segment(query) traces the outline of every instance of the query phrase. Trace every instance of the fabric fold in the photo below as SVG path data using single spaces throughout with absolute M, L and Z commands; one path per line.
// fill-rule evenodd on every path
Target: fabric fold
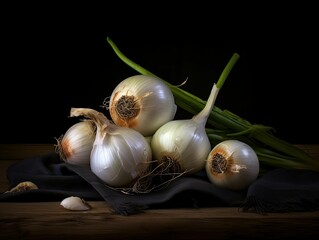
M 260 213 L 275 212 L 285 212 L 314 211 L 319 210 L 319 172 L 309 170 L 295 169 L 276 169 L 269 172 L 264 176 L 260 178 L 253 184 L 249 187 L 246 199 L 242 206 L 244 211 L 251 211 Z

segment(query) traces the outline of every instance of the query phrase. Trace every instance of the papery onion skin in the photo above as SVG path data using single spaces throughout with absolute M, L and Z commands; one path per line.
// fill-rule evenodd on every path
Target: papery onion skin
M 188 120 L 177 120 L 171 121 L 160 127 L 152 137 L 151 145 L 153 154 L 153 159 L 157 161 L 160 164 L 168 158 L 175 161 L 178 165 L 179 171 L 188 174 L 196 173 L 205 167 L 206 159 L 211 147 L 209 140 L 205 132 L 205 130 L 200 124 L 195 121 L 186 119 Z
M 57 140 L 57 148 L 56 150 L 64 161 L 71 164 L 83 166 L 90 166 L 90 156 L 93 145 L 95 138 L 95 124 L 91 121 L 81 121 L 71 126 L 61 138 Z
M 259 174 L 259 160 L 257 155 L 255 151 L 247 144 L 238 140 L 225 140 L 214 147 L 210 152 L 207 158 L 206 166 L 205 167 L 207 175 L 210 181 L 217 186 L 228 189 L 233 190 L 243 190 L 247 188 L 255 181 Z
M 125 79 L 116 86 L 111 95 L 108 108 L 109 108 L 110 115 L 114 123 L 120 126 L 127 127 L 134 129 L 141 133 L 144 136 L 152 136 L 158 128 L 167 122 L 174 119 L 177 108 L 173 94 L 168 86 L 161 80 L 153 76 L 141 75 L 135 75 Z M 130 98 L 130 102 L 126 104 L 126 106 L 121 108 L 121 110 L 117 107 L 119 102 L 123 101 L 124 98 Z M 120 111 L 130 109 L 125 113 Z

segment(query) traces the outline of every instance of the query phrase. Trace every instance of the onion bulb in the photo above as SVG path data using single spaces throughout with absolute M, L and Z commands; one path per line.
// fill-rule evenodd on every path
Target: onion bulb
M 125 79 L 116 86 L 111 95 L 108 108 L 109 108 L 110 115 L 114 123 L 120 126 L 127 127 L 137 130 L 144 136 L 152 136 L 156 130 L 165 123 L 173 119 L 175 115 L 177 108 L 175 103 L 173 94 L 170 89 L 162 80 L 152 76 L 142 75 L 136 75 Z
M 220 89 L 224 83 L 230 70 L 239 57 L 239 55 L 233 55 L 230 61 L 227 65 L 217 83 L 213 85 L 211 92 L 204 108 L 190 119 L 180 120 L 172 120 L 161 126 L 152 137 L 151 144 L 153 155 L 153 159 L 166 167 L 167 166 L 168 171 L 175 173 L 184 173 L 191 174 L 197 172 L 205 168 L 206 159 L 211 149 L 210 141 L 206 133 L 205 128 L 206 123 L 209 116 L 212 111 L 214 104 Z
M 247 144 L 238 140 L 226 140 L 221 142 L 214 147 L 209 154 L 205 166 L 207 175 L 210 181 L 216 185 L 225 188 L 233 190 L 242 190 L 246 188 L 258 177 L 259 171 L 259 162 L 258 157 L 255 151 Z
M 119 126 L 109 121 L 103 113 L 87 108 L 71 108 L 71 117 L 81 116 L 82 115 L 92 120 L 96 125 L 96 135 L 90 157 L 90 163 L 91 171 L 104 182 L 111 187 L 130 187 L 130 184 L 133 184 L 138 177 L 142 176 L 148 169 L 152 159 L 152 154 L 150 146 L 145 137 L 137 131 L 133 129 Z
M 189 174 L 194 173 L 204 168 L 206 159 L 211 147 L 209 139 L 205 131 L 205 126 L 208 116 L 211 111 L 218 92 L 218 89 L 214 83 L 214 86 L 208 101 L 206 105 L 202 111 L 191 119 L 173 120 L 165 124 L 158 129 L 152 137 L 151 144 L 153 155 L 153 159 L 157 161 L 159 164 L 163 164 L 171 171 L 175 173 L 180 173 L 184 172 Z
M 95 125 L 92 121 L 84 120 L 73 125 L 67 130 L 65 134 L 60 137 L 57 141 L 56 150 L 60 156 L 60 158 L 67 162 L 71 164 L 86 166 L 89 166 L 90 162 L 90 156 L 93 145 L 95 138 Z

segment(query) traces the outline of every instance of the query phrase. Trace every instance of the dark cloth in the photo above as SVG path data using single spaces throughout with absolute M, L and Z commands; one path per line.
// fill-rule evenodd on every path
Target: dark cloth
M 295 169 L 276 169 L 269 172 L 264 176 L 260 178 L 248 188 L 247 197 L 242 207 L 244 211 L 252 211 L 262 213 L 270 212 L 311 211 L 319 210 L 319 172 L 307 170 Z
M 100 195 L 96 191 L 92 191 L 92 186 L 81 177 L 68 168 L 66 164 L 62 161 L 60 159 L 56 153 L 35 157 L 17 162 L 8 167 L 7 172 L 7 178 L 11 188 L 24 181 L 30 181 L 36 184 L 40 188 L 36 190 L 12 193 L 7 193 L 0 195 L 0 200 L 5 201 L 43 201 L 60 200 L 71 195 L 77 196 L 91 200 L 99 199 Z
M 280 169 L 272 170 L 256 180 L 248 189 L 241 191 L 233 191 L 220 188 L 211 183 L 204 172 L 191 176 L 180 176 L 162 188 L 145 193 L 127 193 L 108 187 L 88 168 L 72 165 L 62 161 L 56 153 L 26 159 L 11 165 L 7 170 L 7 177 L 11 188 L 24 181 L 30 181 L 36 184 L 39 189 L 20 192 L 0 194 L 0 201 L 4 202 L 47 201 L 60 201 L 69 196 L 79 196 L 87 201 L 104 200 L 113 209 L 116 214 L 127 215 L 139 213 L 148 208 L 212 207 L 222 206 L 227 207 L 238 207 L 246 211 L 253 211 L 261 213 L 270 212 L 295 211 L 313 211 L 319 209 L 319 173 L 306 170 L 296 170 Z

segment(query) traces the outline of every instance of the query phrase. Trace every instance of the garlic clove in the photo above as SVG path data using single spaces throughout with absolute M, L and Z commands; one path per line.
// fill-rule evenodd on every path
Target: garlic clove
M 81 211 L 90 210 L 91 208 L 91 206 L 84 200 L 80 198 L 75 196 L 70 196 L 72 197 L 68 197 L 62 200 L 60 204 L 61 205 L 65 208 L 69 210 L 76 211 Z

